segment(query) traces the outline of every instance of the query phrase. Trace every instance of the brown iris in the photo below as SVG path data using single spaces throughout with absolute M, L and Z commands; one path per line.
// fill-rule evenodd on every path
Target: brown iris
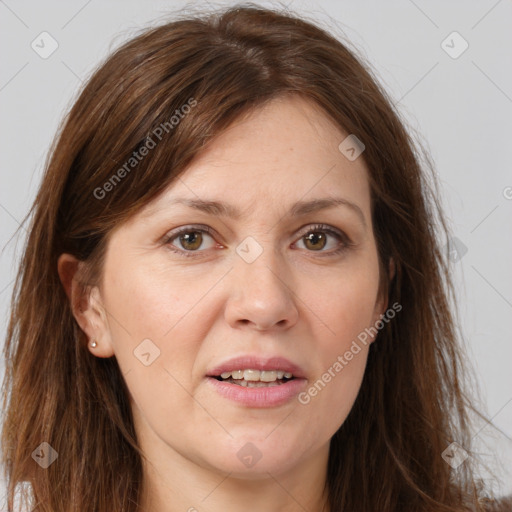
M 320 250 L 324 248 L 326 244 L 326 236 L 324 233 L 316 232 L 312 232 L 303 237 L 306 247 L 316 251 L 316 250 Z
M 179 237 L 181 243 L 184 249 L 193 250 L 197 249 L 201 246 L 202 242 L 202 234 L 199 232 L 189 232 L 184 234 Z

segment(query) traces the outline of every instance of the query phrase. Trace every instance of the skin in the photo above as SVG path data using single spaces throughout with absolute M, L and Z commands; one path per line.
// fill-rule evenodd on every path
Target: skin
M 94 357 L 116 356 L 130 392 L 137 435 L 146 456 L 142 510 L 161 512 L 246 510 L 282 511 L 328 510 L 324 489 L 330 439 L 347 417 L 359 391 L 367 359 L 369 343 L 305 406 L 295 398 L 280 407 L 250 408 L 224 398 L 209 386 L 204 375 L 213 365 L 239 355 L 283 356 L 302 367 L 309 387 L 347 351 L 359 333 L 376 322 L 387 308 L 387 299 L 379 293 L 379 272 L 376 242 L 373 235 L 367 169 L 362 157 L 350 162 L 337 148 L 346 135 L 313 103 L 298 97 L 277 98 L 231 126 L 163 194 L 111 234 L 101 283 L 74 313 L 81 328 L 98 346 L 88 348 Z M 293 218 L 286 215 L 295 201 L 338 196 L 360 207 L 362 218 L 347 206 L 336 206 Z M 242 211 L 239 219 L 211 215 L 169 202 L 178 197 L 226 202 Z M 81 294 L 74 276 L 79 264 L 69 253 L 59 257 L 59 274 L 72 303 Z M 167 243 L 165 236 L 177 228 L 197 224 L 208 225 L 215 234 L 203 233 L 202 245 L 181 242 L 178 236 Z M 318 239 L 308 244 L 304 237 L 315 224 L 324 224 L 344 232 L 353 243 L 337 255 L 332 252 L 345 243 L 322 230 L 327 244 Z M 143 339 L 151 339 L 161 355 L 147 367 L 132 354 Z M 250 264 L 235 252 L 238 245 L 250 235 L 264 251 Z M 248 469 L 236 455 L 247 442 L 255 444 L 262 458 Z M 171 243 L 178 250 L 193 252 L 191 258 L 171 251 Z

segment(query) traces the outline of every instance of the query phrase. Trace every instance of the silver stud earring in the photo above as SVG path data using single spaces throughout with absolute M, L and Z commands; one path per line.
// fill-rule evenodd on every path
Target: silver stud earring
M 92 348 L 96 348 L 97 346 L 97 342 L 95 340 L 91 340 L 90 345 Z

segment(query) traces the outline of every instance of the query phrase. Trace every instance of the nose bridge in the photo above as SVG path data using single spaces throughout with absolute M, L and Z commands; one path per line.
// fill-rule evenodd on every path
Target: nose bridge
M 228 320 L 232 323 L 240 322 L 244 323 L 251 322 L 262 328 L 268 328 L 276 324 L 282 325 L 295 323 L 298 315 L 293 293 L 289 285 L 286 281 L 287 272 L 285 272 L 278 252 L 275 247 L 271 236 L 260 236 L 258 240 L 253 236 L 248 236 L 237 246 L 233 272 L 231 277 L 232 285 L 227 312 Z
M 236 251 L 238 258 L 235 259 L 235 272 L 237 276 L 246 287 L 250 286 L 255 291 L 276 293 L 279 290 L 281 294 L 287 288 L 282 279 L 286 273 L 283 272 L 282 263 L 271 236 L 258 236 L 258 240 L 253 236 L 248 236 L 237 246 Z

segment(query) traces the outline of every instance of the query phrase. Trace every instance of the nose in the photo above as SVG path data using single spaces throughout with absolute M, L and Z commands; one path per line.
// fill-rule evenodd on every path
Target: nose
M 275 330 L 285 330 L 296 324 L 299 315 L 295 295 L 290 285 L 285 278 L 287 274 L 283 267 L 283 263 L 276 253 L 267 247 L 255 261 L 249 263 L 239 256 L 235 257 L 234 268 L 230 273 L 230 288 L 225 311 L 225 318 L 231 327 L 236 328 L 246 327 L 260 331 Z

